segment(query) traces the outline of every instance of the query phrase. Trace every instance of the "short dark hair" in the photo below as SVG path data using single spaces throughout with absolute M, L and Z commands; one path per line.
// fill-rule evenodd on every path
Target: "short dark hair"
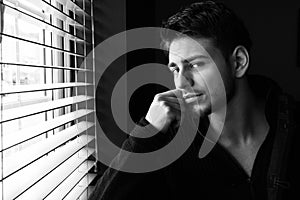
M 250 51 L 252 44 L 249 34 L 246 28 L 241 20 L 237 16 L 233 11 L 226 7 L 223 3 L 219 2 L 209 1 L 202 1 L 200 2 L 194 3 L 182 9 L 177 13 L 169 18 L 167 21 L 163 22 L 163 28 L 170 29 L 181 33 L 191 37 L 200 38 L 208 38 L 213 40 L 214 45 L 220 49 L 225 59 L 231 54 L 235 47 L 239 45 L 243 45 L 248 51 Z M 162 32 L 163 44 L 168 47 L 171 41 L 176 37 L 168 31 Z

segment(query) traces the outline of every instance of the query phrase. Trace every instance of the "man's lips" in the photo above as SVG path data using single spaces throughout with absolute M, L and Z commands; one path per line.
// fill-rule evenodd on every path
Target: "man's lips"
M 183 95 L 183 99 L 187 100 L 188 99 L 196 97 L 199 97 L 203 95 L 203 93 L 188 93 Z

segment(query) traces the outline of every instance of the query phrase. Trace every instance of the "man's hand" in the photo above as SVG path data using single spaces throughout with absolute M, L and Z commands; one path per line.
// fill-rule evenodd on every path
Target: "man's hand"
M 180 100 L 182 104 L 183 103 L 182 98 L 182 90 L 178 89 L 174 89 L 176 90 L 172 90 L 162 93 L 160 93 L 155 96 L 146 116 L 146 120 L 156 128 L 159 130 L 163 132 L 167 131 L 167 130 L 172 122 L 175 121 L 178 126 L 180 122 L 181 112 L 184 112 L 184 106 L 182 106 L 182 111 L 180 105 Z

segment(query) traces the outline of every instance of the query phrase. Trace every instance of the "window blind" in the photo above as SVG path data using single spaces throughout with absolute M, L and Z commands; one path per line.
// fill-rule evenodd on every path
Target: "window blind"
M 0 0 L 1 12 L 0 29 L 0 112 L 0 199 L 4 200 L 17 199 L 73 199 L 87 199 L 89 194 L 93 190 L 90 184 L 95 178 L 96 139 L 95 116 L 95 69 L 93 56 L 88 56 L 94 50 L 93 0 Z

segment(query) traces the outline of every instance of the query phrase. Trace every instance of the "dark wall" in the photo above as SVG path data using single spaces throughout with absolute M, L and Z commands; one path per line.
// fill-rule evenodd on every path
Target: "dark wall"
M 226 0 L 229 6 L 237 12 L 244 20 L 248 28 L 253 41 L 253 47 L 250 72 L 265 75 L 277 81 L 281 87 L 294 96 L 298 100 L 300 100 L 300 69 L 299 62 L 297 65 L 297 48 L 300 37 L 300 33 L 298 33 L 299 24 L 298 17 L 300 5 L 300 1 L 295 1 L 289 0 L 285 1 L 273 0 L 266 0 L 262 1 L 258 0 L 244 1 Z
M 114 61 L 108 68 L 101 78 L 97 86 L 96 97 L 96 106 L 98 121 L 100 122 L 101 126 L 111 141 L 120 146 L 126 137 L 119 128 L 115 126 L 115 122 L 112 116 L 111 109 L 111 97 L 113 89 L 115 84 L 118 80 L 126 71 L 126 56 L 122 56 Z M 96 52 L 97 51 L 97 47 L 101 42 L 114 35 L 126 30 L 126 19 L 125 0 L 94 0 L 95 39 Z M 98 60 L 101 55 L 96 55 L 96 73 L 101 67 L 101 61 Z

